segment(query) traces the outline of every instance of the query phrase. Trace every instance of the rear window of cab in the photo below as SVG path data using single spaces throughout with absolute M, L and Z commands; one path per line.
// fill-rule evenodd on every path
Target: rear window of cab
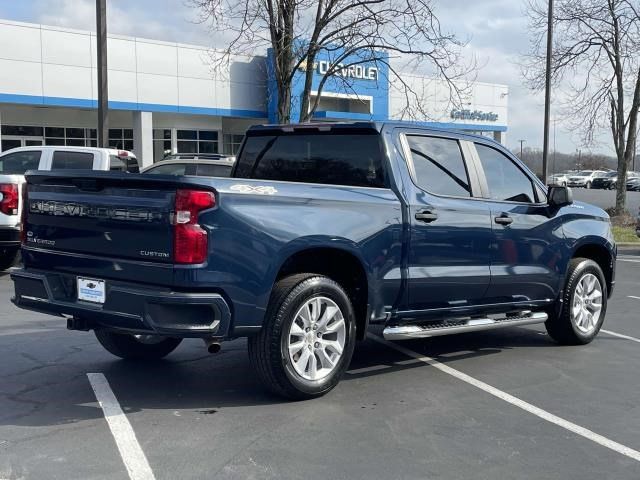
M 244 146 L 237 160 L 237 166 L 233 176 L 239 178 L 271 180 L 378 188 L 386 188 L 386 183 L 379 134 L 347 134 L 316 132 L 275 135 L 250 135 L 246 137 Z

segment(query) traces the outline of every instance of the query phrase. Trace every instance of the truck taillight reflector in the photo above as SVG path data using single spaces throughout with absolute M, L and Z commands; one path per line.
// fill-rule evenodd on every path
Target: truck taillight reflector
M 18 193 L 18 184 L 0 184 L 0 193 L 2 197 L 0 201 L 0 212 L 6 215 L 17 215 L 18 213 L 19 196 Z
M 22 198 L 23 206 L 21 214 L 20 229 L 20 235 L 21 243 L 26 245 L 26 228 L 28 209 L 28 195 L 27 184 L 26 182 L 21 185 Z
M 174 262 L 181 264 L 197 264 L 206 262 L 208 249 L 208 241 L 207 232 L 197 224 L 198 215 L 201 211 L 215 206 L 215 197 L 212 192 L 197 190 L 180 189 L 176 191 L 175 204 L 174 231 Z

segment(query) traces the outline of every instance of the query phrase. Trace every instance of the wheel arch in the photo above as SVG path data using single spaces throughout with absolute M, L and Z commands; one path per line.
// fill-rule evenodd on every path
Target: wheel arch
M 287 276 L 299 273 L 314 273 L 326 276 L 339 283 L 345 290 L 351 300 L 356 318 L 357 339 L 365 339 L 370 313 L 370 280 L 363 260 L 352 249 L 336 247 L 315 246 L 297 250 L 289 254 L 279 266 L 274 283 Z
M 598 264 L 604 273 L 607 289 L 608 296 L 610 296 L 614 286 L 615 264 L 615 257 L 611 250 L 602 244 L 600 243 L 591 242 L 587 243 L 583 243 L 573 250 L 572 258 L 586 258 L 592 260 Z

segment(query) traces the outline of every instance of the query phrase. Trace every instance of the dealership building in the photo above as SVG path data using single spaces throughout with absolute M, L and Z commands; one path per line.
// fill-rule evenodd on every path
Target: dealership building
M 236 153 L 248 125 L 275 121 L 277 100 L 269 56 L 235 57 L 229 62 L 220 62 L 219 54 L 206 47 L 114 35 L 108 37 L 109 146 L 135 151 L 145 164 L 160 160 L 168 153 Z M 0 20 L 0 147 L 1 151 L 20 146 L 53 145 L 96 146 L 97 100 L 96 40 L 95 32 Z M 507 129 L 508 86 L 475 82 L 465 87 L 458 108 L 451 107 L 449 86 L 439 81 L 415 75 L 402 75 L 402 80 L 394 78 L 382 64 L 373 65 L 365 63 L 328 79 L 321 93 L 314 119 L 320 121 L 375 120 L 407 120 L 491 136 L 504 144 Z M 303 69 L 314 69 L 314 87 L 331 65 L 331 58 L 318 58 L 314 65 L 302 65 L 294 84 L 292 99 L 293 118 L 298 118 Z M 406 97 L 407 84 L 412 94 Z

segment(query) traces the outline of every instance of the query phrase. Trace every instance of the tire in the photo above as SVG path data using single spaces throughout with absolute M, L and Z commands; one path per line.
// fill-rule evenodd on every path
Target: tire
M 592 185 L 591 182 L 588 181 L 585 185 L 585 188 L 590 189 L 591 189 Z
M 560 186 L 565 187 L 567 186 L 567 182 L 562 182 L 562 185 Z
M 18 260 L 20 252 L 20 247 L 8 247 L 0 249 L 0 272 L 14 266 L 18 263 Z
M 140 336 L 143 337 L 157 337 L 149 341 L 138 340 L 134 335 L 118 333 L 102 329 L 96 329 L 94 333 L 99 342 L 107 351 L 116 356 L 124 359 L 139 360 L 154 360 L 163 358 L 176 349 L 183 339 L 177 338 L 154 336 Z
M 591 260 L 583 258 L 574 258 L 570 262 L 561 304 L 554 311 L 549 313 L 549 318 L 545 324 L 548 334 L 558 343 L 568 345 L 582 345 L 590 343 L 597 335 L 604 321 L 607 307 L 607 287 L 604 275 L 599 265 Z M 580 289 L 585 290 L 585 285 L 589 285 L 590 281 L 596 279 L 597 283 L 591 293 L 587 292 L 589 297 L 588 302 L 575 298 L 580 295 Z M 596 288 L 600 289 L 600 309 L 597 313 L 597 318 L 593 318 L 596 314 L 597 297 Z M 586 313 L 591 313 L 590 319 Z M 579 311 L 576 305 L 580 305 Z
M 262 384 L 277 395 L 296 400 L 308 399 L 322 396 L 335 387 L 350 364 L 356 341 L 356 322 L 352 304 L 348 296 L 339 284 L 327 277 L 318 274 L 304 273 L 286 277 L 274 286 L 261 331 L 256 335 L 249 338 L 248 345 L 249 358 Z M 342 350 L 340 354 L 334 345 L 342 341 Z M 326 319 L 325 314 L 331 311 L 335 312 Z M 293 349 L 299 344 L 303 345 L 297 350 Z

